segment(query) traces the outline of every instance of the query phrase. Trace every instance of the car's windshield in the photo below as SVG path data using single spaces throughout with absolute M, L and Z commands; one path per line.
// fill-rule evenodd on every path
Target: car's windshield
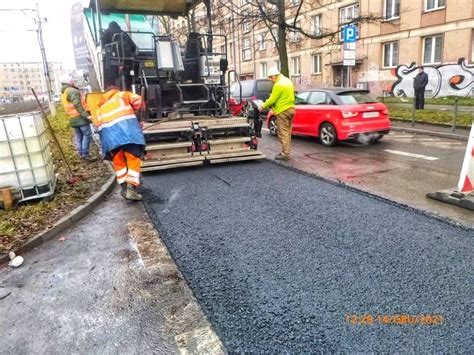
M 369 103 L 373 103 L 378 102 L 366 92 L 360 91 L 354 91 L 352 92 L 342 92 L 338 94 L 341 100 L 344 104 L 358 104 Z
M 269 80 L 263 80 L 261 81 L 257 81 L 256 88 L 257 92 L 262 93 L 270 93 L 273 87 L 273 82 Z

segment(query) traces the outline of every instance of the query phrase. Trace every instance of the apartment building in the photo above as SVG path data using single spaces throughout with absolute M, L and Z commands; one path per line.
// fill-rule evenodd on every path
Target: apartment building
M 43 62 L 5 62 L 0 64 L 0 97 L 7 100 L 30 98 L 32 97 L 31 88 L 33 88 L 38 95 L 46 95 L 47 91 L 45 77 L 43 71 Z M 60 88 L 60 77 L 63 72 L 63 68 L 62 63 L 57 63 L 53 62 L 49 64 L 51 80 L 51 85 L 53 92 L 59 92 Z
M 472 79 L 474 72 L 474 1 L 468 0 L 286 0 L 287 23 L 293 23 L 301 1 L 303 1 L 296 22 L 305 31 L 321 38 L 312 40 L 298 32 L 288 32 L 287 41 L 290 75 L 298 88 L 317 86 L 345 86 L 367 88 L 378 95 L 393 90 L 395 82 L 403 82 L 405 76 L 410 78 L 416 73 L 412 64 L 425 66 L 434 81 L 428 90 L 441 95 L 443 90 L 454 95 L 460 89 L 472 92 L 474 86 Z M 250 0 L 228 0 L 224 2 L 216 0 L 214 4 L 214 32 L 226 35 L 228 56 L 231 67 L 239 71 L 241 79 L 265 77 L 269 67 L 279 66 L 279 58 L 271 32 L 276 33 L 275 25 L 270 29 L 261 22 L 245 18 L 246 12 L 256 8 Z M 371 17 L 373 21 L 363 21 L 358 24 L 358 39 L 355 45 L 356 51 L 355 66 L 347 67 L 343 66 L 343 44 L 339 34 L 333 35 L 358 16 Z M 172 22 L 173 33 L 180 37 L 190 28 L 184 19 L 179 19 Z M 205 30 L 205 9 L 198 8 L 195 15 L 195 25 L 201 32 Z M 463 76 L 458 88 L 441 84 L 442 79 L 450 80 L 455 77 Z M 409 95 L 409 88 L 402 85 L 402 91 Z M 216 42 L 215 46 L 224 47 L 223 42 Z M 458 63 L 461 58 L 465 59 L 462 65 Z

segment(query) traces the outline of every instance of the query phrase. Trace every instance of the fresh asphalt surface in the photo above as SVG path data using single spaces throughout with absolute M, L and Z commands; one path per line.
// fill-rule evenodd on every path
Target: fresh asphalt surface
M 145 206 L 177 263 L 229 352 L 254 352 L 377 351 L 470 352 L 474 347 L 472 332 L 473 311 L 472 306 L 474 281 L 472 277 L 473 231 L 459 228 L 415 211 L 263 161 L 258 162 L 173 171 L 145 176 Z M 352 325 L 345 322 L 345 314 L 351 315 L 442 314 L 445 323 L 439 325 Z

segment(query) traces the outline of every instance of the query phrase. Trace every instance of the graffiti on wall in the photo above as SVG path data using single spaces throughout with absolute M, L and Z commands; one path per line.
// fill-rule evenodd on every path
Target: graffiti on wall
M 445 64 L 435 67 L 424 67 L 424 71 L 428 74 L 429 82 L 425 90 L 428 97 L 449 96 L 469 96 L 474 89 L 474 65 L 468 65 L 464 58 L 460 58 L 457 64 Z M 398 66 L 395 73 L 398 79 L 392 86 L 392 93 L 396 96 L 414 96 L 414 92 L 413 85 L 414 79 L 418 72 L 418 68 L 415 63 L 411 63 L 409 66 L 405 65 Z

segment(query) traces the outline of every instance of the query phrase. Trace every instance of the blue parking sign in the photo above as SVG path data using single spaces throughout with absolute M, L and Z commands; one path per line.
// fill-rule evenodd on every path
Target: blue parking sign
M 343 42 L 356 42 L 357 40 L 358 34 L 358 30 L 356 26 L 352 25 L 348 25 L 343 27 Z

